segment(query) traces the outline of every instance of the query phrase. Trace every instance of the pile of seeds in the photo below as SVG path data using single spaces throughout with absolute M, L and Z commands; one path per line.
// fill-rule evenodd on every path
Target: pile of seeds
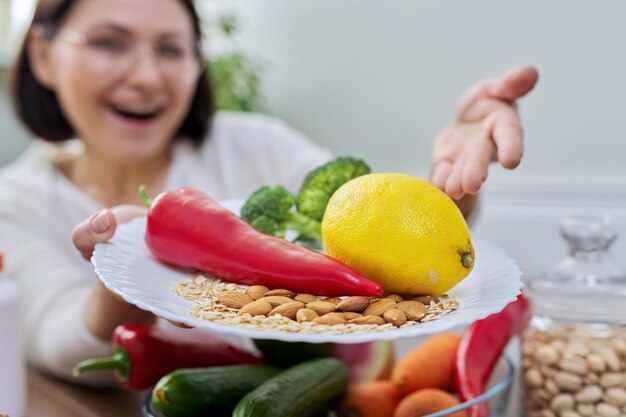
M 173 288 L 173 292 L 197 303 L 190 311 L 194 316 L 219 323 L 240 325 L 248 328 L 291 332 L 343 334 L 382 331 L 409 326 L 438 319 L 457 309 L 460 304 L 456 301 L 423 296 L 417 297 L 404 297 L 394 294 L 382 298 L 358 296 L 342 297 L 320 297 L 309 294 L 299 294 L 283 289 L 269 289 L 260 285 L 249 286 L 230 283 L 211 277 L 199 275 L 191 279 L 181 281 Z
M 626 330 L 618 328 L 608 330 L 601 336 L 594 334 L 594 329 L 581 324 L 556 326 L 546 331 L 530 327 L 524 334 L 522 347 L 523 355 L 523 372 L 526 391 L 525 399 L 526 415 L 532 417 L 619 417 L 626 415 Z

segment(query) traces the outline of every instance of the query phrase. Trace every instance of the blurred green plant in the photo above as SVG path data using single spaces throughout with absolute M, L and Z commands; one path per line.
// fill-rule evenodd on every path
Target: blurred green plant
M 210 61 L 210 75 L 215 95 L 217 108 L 221 110 L 227 110 L 249 112 L 263 112 L 263 102 L 260 76 L 262 69 L 259 62 L 242 51 L 233 48 L 233 41 L 239 29 L 239 24 L 236 16 L 230 14 L 219 17 L 216 25 L 223 42 L 231 45 L 228 51 L 215 54 Z

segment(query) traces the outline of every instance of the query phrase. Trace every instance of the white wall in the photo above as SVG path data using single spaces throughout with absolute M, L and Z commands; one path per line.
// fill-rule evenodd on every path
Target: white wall
M 483 213 L 474 231 L 504 246 L 528 272 L 550 265 L 566 251 L 556 232 L 559 218 L 586 208 L 612 213 L 622 236 L 613 253 L 626 253 L 626 106 L 626 55 L 623 50 L 626 39 L 626 2 L 618 0 L 589 1 L 581 0 L 529 0 L 522 2 L 495 0 L 298 0 L 200 0 L 203 9 L 235 9 L 242 18 L 244 32 L 239 42 L 265 62 L 265 89 L 269 111 L 286 120 L 338 154 L 353 154 L 367 159 L 377 171 L 401 171 L 423 176 L 428 172 L 431 139 L 448 122 L 460 93 L 474 81 L 499 74 L 515 65 L 529 63 L 537 66 L 542 74 L 536 91 L 519 105 L 526 129 L 526 152 L 523 164 L 513 172 L 493 168 L 484 195 Z M 0 98 L 0 165 L 12 158 L 26 144 L 24 132 L 18 129 Z

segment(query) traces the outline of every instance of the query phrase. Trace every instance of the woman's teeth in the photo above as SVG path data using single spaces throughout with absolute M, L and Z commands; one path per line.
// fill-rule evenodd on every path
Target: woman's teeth
M 126 116 L 146 118 L 154 116 L 162 110 L 158 107 L 150 105 L 151 106 L 137 105 L 122 105 L 114 104 L 113 106 L 114 110 Z

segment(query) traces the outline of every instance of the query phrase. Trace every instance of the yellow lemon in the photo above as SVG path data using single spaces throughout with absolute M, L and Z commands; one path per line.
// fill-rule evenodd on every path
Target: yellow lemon
M 441 294 L 451 289 L 470 273 L 473 267 L 475 253 L 467 225 L 459 209 L 449 197 L 429 182 L 409 175 L 376 173 L 358 177 L 346 183 L 335 192 L 328 203 L 322 222 L 322 231 L 324 250 L 328 255 L 341 261 L 381 284 L 387 292 L 413 294 Z

